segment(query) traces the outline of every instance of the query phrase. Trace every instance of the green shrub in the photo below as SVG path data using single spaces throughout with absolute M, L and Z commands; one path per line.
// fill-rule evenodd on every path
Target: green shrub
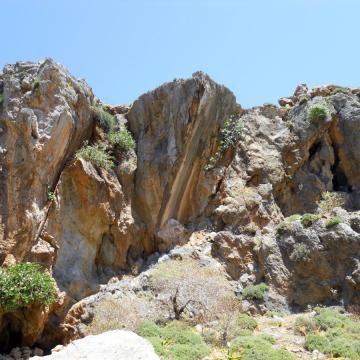
M 326 104 L 316 104 L 312 106 L 311 106 L 308 111 L 307 114 L 307 118 L 312 122 L 324 121 L 325 120 L 330 117 L 330 112 Z
M 301 316 L 296 319 L 294 327 L 295 333 L 301 335 L 305 335 L 311 332 L 317 332 L 319 329 L 319 325 L 316 320 L 312 317 L 305 317 Z
M 142 324 L 138 330 L 138 334 L 144 337 L 150 341 L 154 347 L 156 353 L 166 360 L 199 360 L 204 358 L 209 353 L 209 349 L 203 340 L 201 336 L 188 326 L 186 324 L 176 321 L 170 322 L 163 327 L 161 327 L 149 321 L 147 321 Z
M 55 283 L 49 274 L 42 271 L 40 265 L 35 263 L 20 263 L 10 267 L 7 269 L 0 268 L 0 307 L 6 311 L 11 311 L 23 307 L 34 305 L 43 305 L 53 303 L 56 299 Z
M 281 223 L 280 222 L 276 228 L 276 236 L 280 236 L 290 229 L 292 223 L 297 220 L 301 219 L 301 215 L 297 214 L 294 214 L 286 218 Z
M 312 225 L 315 222 L 321 218 L 321 216 L 320 214 L 316 214 L 306 213 L 301 218 L 301 222 L 303 226 L 308 227 Z
M 104 106 L 97 105 L 92 107 L 95 117 L 95 118 L 98 124 L 104 131 L 109 132 L 112 130 L 116 123 L 116 118 L 104 109 Z
M 293 222 L 297 220 L 301 219 L 301 215 L 299 214 L 294 214 L 286 218 L 286 221 L 291 222 Z
M 236 359 L 237 354 L 238 355 L 237 359 L 246 360 L 264 360 L 262 359 L 271 360 L 292 360 L 296 358 L 293 355 L 285 350 L 281 349 L 276 349 L 272 347 L 274 339 L 270 336 L 257 335 L 259 336 L 241 336 L 235 339 L 230 345 L 230 354 L 232 354 L 232 357 Z
M 268 285 L 264 283 L 259 283 L 261 284 L 247 286 L 243 291 L 242 296 L 243 299 L 250 300 L 256 300 L 263 301 L 266 293 L 269 289 Z
M 141 325 L 138 330 L 137 333 L 141 336 L 147 338 L 156 337 L 160 337 L 161 335 L 161 328 L 153 322 L 148 320 L 145 320 Z
M 276 236 L 278 236 L 278 237 L 282 235 L 287 231 L 289 230 L 290 224 L 289 222 L 285 221 L 281 222 L 281 223 L 277 225 L 276 230 Z
M 47 193 L 47 197 L 48 201 L 54 201 L 56 200 L 56 196 L 54 192 L 50 190 L 48 190 Z
M 210 170 L 215 167 L 216 164 L 219 160 L 224 152 L 231 146 L 235 146 L 240 136 L 243 126 L 242 122 L 234 115 L 231 115 L 229 119 L 224 124 L 219 134 L 219 146 L 216 153 L 212 156 L 209 157 L 207 162 L 205 166 L 206 171 Z
M 118 145 L 122 150 L 128 151 L 135 148 L 136 143 L 132 136 L 132 134 L 125 128 L 115 132 L 110 132 L 108 136 L 109 142 L 114 145 Z
M 345 201 L 344 197 L 340 194 L 335 192 L 324 192 L 322 195 L 321 201 L 319 203 L 320 213 L 322 214 L 326 214 L 331 212 L 334 208 L 338 207 L 342 207 L 345 205 Z
M 102 144 L 98 144 L 90 145 L 85 144 L 83 147 L 76 152 L 76 158 L 81 158 L 94 164 L 95 165 L 107 170 L 109 170 L 114 166 L 113 159 L 106 151 L 106 145 Z
M 338 216 L 337 216 L 330 218 L 326 223 L 326 227 L 329 228 L 337 225 L 343 222 L 342 218 Z
M 307 350 L 312 351 L 316 349 L 332 357 L 341 357 L 349 359 L 360 359 L 360 323 L 345 315 L 331 309 L 317 309 L 317 314 L 314 318 L 315 323 L 317 328 L 312 330 L 305 338 L 305 346 Z
M 351 93 L 350 89 L 345 87 L 339 86 L 337 86 L 337 88 L 336 86 L 332 92 L 332 94 L 343 93 L 343 94 L 347 94 Z
M 310 250 L 306 245 L 302 243 L 299 243 L 294 245 L 294 248 L 291 254 L 290 253 L 290 258 L 292 261 L 296 261 L 307 260 L 309 257 L 311 252 Z
M 238 329 L 244 330 L 248 330 L 253 331 L 256 329 L 257 325 L 257 321 L 252 317 L 246 314 L 240 314 L 237 320 L 236 324 Z
M 40 84 L 40 80 L 37 78 L 35 78 L 32 82 L 32 86 L 33 90 L 35 90 L 39 88 Z
M 4 101 L 4 97 L 1 93 L 0 96 L 0 105 L 1 107 Z

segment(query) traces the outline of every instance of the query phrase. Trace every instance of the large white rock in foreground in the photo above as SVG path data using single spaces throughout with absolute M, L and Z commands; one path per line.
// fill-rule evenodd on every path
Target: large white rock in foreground
M 30 359 L 32 360 L 83 360 L 97 360 L 101 359 L 112 360 L 159 360 L 159 357 L 156 355 L 152 346 L 148 341 L 132 332 L 123 330 L 114 330 L 94 336 L 89 336 L 75 341 L 63 348 L 58 352 L 54 352 L 50 355 L 42 357 L 35 356 Z

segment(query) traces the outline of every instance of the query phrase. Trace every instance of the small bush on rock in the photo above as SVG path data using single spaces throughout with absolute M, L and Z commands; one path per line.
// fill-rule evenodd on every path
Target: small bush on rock
M 89 145 L 85 144 L 83 147 L 76 152 L 76 158 L 81 158 L 92 163 L 97 166 L 106 170 L 110 170 L 114 166 L 113 159 L 106 151 L 106 144 L 99 144 Z
M 115 132 L 110 132 L 108 137 L 109 141 L 112 145 L 118 145 L 122 150 L 127 151 L 134 149 L 136 144 L 134 139 L 133 138 L 131 133 L 125 128 Z
M 97 105 L 92 107 L 95 117 L 95 118 L 98 124 L 104 131 L 109 132 L 112 130 L 116 123 L 115 117 L 105 110 L 103 106 Z
M 53 303 L 56 299 L 55 283 L 49 274 L 42 271 L 40 265 L 35 263 L 20 263 L 10 267 L 7 269 L 0 268 L 0 308 L 6 311 L 12 311 L 22 307 L 33 305 L 43 305 Z
M 342 218 L 338 217 L 340 216 L 336 216 L 331 218 L 326 222 L 326 227 L 329 228 L 330 228 L 339 224 L 343 222 Z
M 0 96 L 0 105 L 1 107 L 4 101 L 4 97 L 1 93 Z
M 303 261 L 308 259 L 310 255 L 311 251 L 310 250 L 305 244 L 301 243 L 294 245 L 294 249 L 291 254 L 289 258 L 293 261 Z
M 307 114 L 307 118 L 312 122 L 324 121 L 325 120 L 330 117 L 330 112 L 326 104 L 316 104 L 312 106 L 311 106 L 308 111 Z
M 256 300 L 263 301 L 266 293 L 269 289 L 268 285 L 264 283 L 259 283 L 261 284 L 247 286 L 243 291 L 242 295 L 243 299 L 250 300 Z
M 345 201 L 342 195 L 338 193 L 334 192 L 326 192 L 322 194 L 322 198 L 320 202 L 319 203 L 320 213 L 323 214 L 327 214 L 331 212 L 334 208 L 338 207 L 342 207 L 345 205 Z
M 316 214 L 306 213 L 308 214 L 304 214 L 301 218 L 301 222 L 304 227 L 308 227 L 312 225 L 315 222 L 321 218 L 321 216 L 320 214 Z

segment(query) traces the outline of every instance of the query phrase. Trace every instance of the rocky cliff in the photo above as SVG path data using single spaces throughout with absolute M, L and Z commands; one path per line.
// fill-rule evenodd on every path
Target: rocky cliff
M 54 278 L 58 287 L 57 300 L 52 306 L 36 305 L 10 312 L 0 308 L 0 337 L 4 351 L 14 346 L 40 344 L 46 348 L 74 337 L 80 332 L 76 328 L 99 291 L 110 281 L 125 293 L 128 286 L 121 277 L 140 274 L 141 290 L 147 290 L 142 273 L 162 255 L 174 248 L 192 249 L 173 256 L 196 258 L 207 264 L 224 270 L 224 278 L 235 293 L 249 285 L 266 282 L 271 290 L 267 307 L 291 311 L 312 304 L 342 304 L 346 306 L 360 306 L 360 204 L 359 200 L 360 178 L 360 89 L 343 88 L 331 85 L 308 90 L 305 85 L 298 86 L 292 97 L 279 99 L 280 106 L 268 105 L 245 110 L 238 105 L 231 91 L 211 80 L 205 73 L 197 72 L 188 80 L 175 80 L 143 95 L 130 106 L 112 106 L 101 104 L 84 81 L 75 79 L 60 65 L 49 59 L 36 64 L 20 63 L 5 66 L 0 78 L 0 260 L 3 269 L 23 261 L 39 262 Z M 113 130 L 125 129 L 136 142 L 135 149 L 122 147 L 111 138 Z M 89 146 L 98 148 L 112 166 L 106 166 L 93 156 L 84 156 L 81 150 Z

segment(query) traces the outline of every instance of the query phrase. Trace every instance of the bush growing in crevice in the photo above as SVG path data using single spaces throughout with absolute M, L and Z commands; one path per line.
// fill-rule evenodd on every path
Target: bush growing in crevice
M 320 121 L 324 121 L 330 117 L 330 112 L 328 106 L 324 103 L 318 103 L 320 104 L 315 104 L 311 106 L 308 110 L 307 114 L 307 118 L 310 122 L 314 123 Z
M 114 116 L 105 110 L 104 106 L 98 105 L 94 105 L 92 108 L 96 120 L 98 125 L 106 132 L 110 132 L 114 127 L 116 123 L 116 120 Z
M 120 129 L 120 130 L 112 132 L 109 133 L 108 138 L 109 142 L 113 145 L 119 146 L 122 150 L 127 151 L 128 151 L 135 148 L 136 144 L 132 134 L 125 128 Z
M 0 106 L 2 106 L 4 101 L 4 97 L 3 94 L 0 94 Z
M 35 305 L 44 305 L 54 303 L 56 299 L 56 295 L 55 282 L 48 273 L 42 271 L 39 264 L 26 262 L 13 265 L 6 269 L 0 268 L 0 308 L 6 311 L 13 311 L 19 308 Z
M 225 121 L 224 125 L 219 134 L 219 146 L 216 152 L 213 156 L 209 157 L 207 162 L 205 166 L 206 171 L 213 169 L 225 151 L 231 146 L 235 146 L 240 136 L 243 126 L 242 122 L 234 115 L 231 115 L 229 120 Z
M 76 158 L 81 158 L 85 160 L 90 162 L 95 165 L 106 170 L 110 170 L 114 166 L 113 157 L 107 153 L 107 148 L 104 143 L 100 143 L 89 145 L 86 142 L 83 147 L 75 153 Z

